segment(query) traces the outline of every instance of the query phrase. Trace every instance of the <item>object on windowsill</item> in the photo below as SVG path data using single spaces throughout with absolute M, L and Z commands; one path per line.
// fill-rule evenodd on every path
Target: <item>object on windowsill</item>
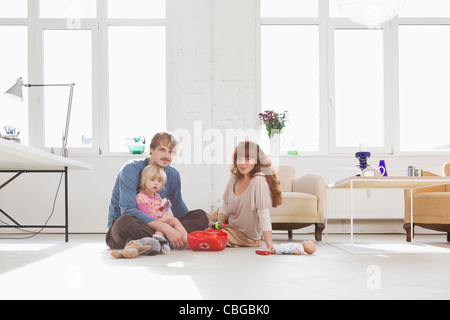
M 12 141 L 17 143 L 21 143 L 21 141 L 19 137 L 18 138 L 18 134 L 8 134 L 6 135 L 2 135 L 1 138 L 3 139 Z
M 145 148 L 145 141 L 146 141 L 144 136 L 141 136 L 137 138 L 133 138 L 134 142 L 128 145 L 128 147 L 129 151 L 133 154 L 141 154 L 144 152 Z
M 295 148 L 295 144 L 293 140 L 292 143 L 288 150 L 288 155 L 298 155 L 298 151 L 296 147 Z
M 1 135 L 1 138 L 12 141 L 17 143 L 21 143 L 19 136 L 20 132 L 20 130 L 16 131 L 18 130 L 14 127 L 12 126 L 6 126 L 4 127 L 6 135 Z

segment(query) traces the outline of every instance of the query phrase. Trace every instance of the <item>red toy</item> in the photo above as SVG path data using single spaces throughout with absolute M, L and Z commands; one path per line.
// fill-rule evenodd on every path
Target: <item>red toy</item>
M 255 250 L 255 253 L 261 255 L 269 255 L 270 253 L 269 251 L 265 250 Z
M 225 249 L 227 241 L 227 235 L 225 232 L 218 230 L 208 230 L 206 231 L 196 231 L 188 234 L 187 239 L 188 244 L 191 250 L 198 251 L 220 251 Z

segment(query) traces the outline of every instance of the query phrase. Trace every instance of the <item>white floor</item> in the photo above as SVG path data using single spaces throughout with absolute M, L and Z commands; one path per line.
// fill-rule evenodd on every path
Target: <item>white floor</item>
M 404 235 L 355 235 L 354 254 L 343 250 L 349 250 L 349 235 L 328 235 L 328 242 L 317 243 L 318 251 L 311 256 L 261 256 L 255 254 L 255 248 L 228 248 L 220 252 L 172 251 L 169 255 L 143 256 L 130 260 L 117 260 L 110 256 L 110 251 L 104 243 L 104 235 L 70 235 L 70 243 L 65 243 L 62 235 L 39 235 L 33 238 L 24 240 L 0 240 L 0 299 L 221 299 L 271 299 L 450 299 L 450 293 L 450 246 L 443 235 L 416 236 L 415 244 L 406 244 Z M 312 240 L 312 235 L 297 235 L 295 241 Z M 287 240 L 286 234 L 274 235 L 276 242 Z

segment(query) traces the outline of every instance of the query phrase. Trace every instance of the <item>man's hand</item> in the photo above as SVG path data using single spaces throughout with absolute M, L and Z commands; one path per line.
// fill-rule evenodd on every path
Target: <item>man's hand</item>
M 171 244 L 172 244 L 173 248 L 180 250 L 184 249 L 186 245 L 186 241 L 181 233 L 170 226 L 168 225 L 170 229 L 170 231 L 169 232 L 165 232 L 165 234 Z
M 146 225 L 148 225 L 153 229 L 161 232 L 166 236 L 173 248 L 181 250 L 185 248 L 186 242 L 183 235 L 167 223 L 161 221 L 155 220 L 157 221 L 150 222 Z

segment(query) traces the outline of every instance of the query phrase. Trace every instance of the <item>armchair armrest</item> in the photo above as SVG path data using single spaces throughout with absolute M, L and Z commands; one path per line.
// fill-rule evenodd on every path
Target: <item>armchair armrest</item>
M 316 174 L 309 174 L 299 178 L 293 180 L 293 192 L 297 192 L 310 194 L 315 195 L 318 199 L 318 212 L 321 222 L 325 221 L 324 220 L 324 212 L 326 192 L 325 189 L 325 183 L 323 177 Z

